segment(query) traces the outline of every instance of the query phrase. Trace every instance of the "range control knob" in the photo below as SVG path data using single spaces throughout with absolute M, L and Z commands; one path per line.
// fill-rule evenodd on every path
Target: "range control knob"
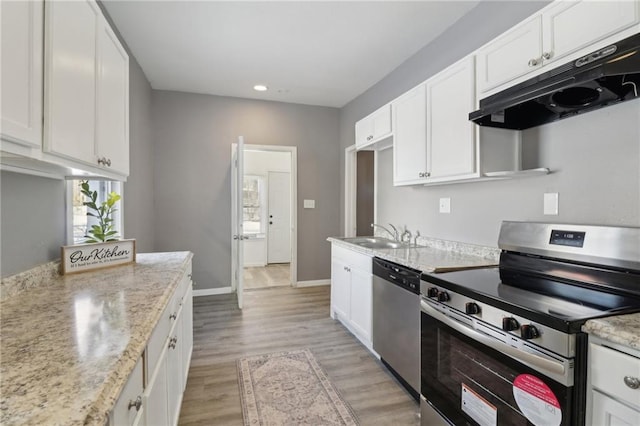
M 431 298 L 437 298 L 439 293 L 439 292 L 438 288 L 434 287 L 430 287 L 427 291 L 427 296 Z
M 465 305 L 465 310 L 466 314 L 473 315 L 480 314 L 481 310 L 480 306 L 476 303 L 472 302 L 467 302 Z
M 502 319 L 502 329 L 506 331 L 512 331 L 517 330 L 520 326 L 517 320 L 513 317 L 505 317 L 503 318 Z
M 450 300 L 449 294 L 448 293 L 444 291 L 441 291 L 439 292 L 437 297 L 439 302 L 445 302 Z
M 534 339 L 540 336 L 538 329 L 534 326 L 530 324 L 528 325 L 522 325 L 520 329 L 521 331 L 521 336 L 522 338 L 527 340 L 532 339 Z

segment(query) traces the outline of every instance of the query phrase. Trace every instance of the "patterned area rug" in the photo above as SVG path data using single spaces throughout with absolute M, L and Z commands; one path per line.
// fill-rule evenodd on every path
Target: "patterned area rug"
M 306 349 L 296 351 L 284 352 L 241 358 L 237 362 L 244 421 L 246 426 L 307 425 L 359 425 L 351 409 L 338 393 L 310 351 Z

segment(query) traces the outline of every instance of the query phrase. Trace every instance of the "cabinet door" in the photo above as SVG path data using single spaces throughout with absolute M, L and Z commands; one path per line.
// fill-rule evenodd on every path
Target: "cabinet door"
M 167 402 L 169 425 L 177 425 L 184 385 L 183 376 L 182 351 L 183 340 L 182 337 L 182 311 L 179 311 L 174 328 L 170 334 L 170 338 L 167 351 Z
M 372 319 L 371 315 L 372 305 L 372 274 L 353 267 L 351 268 L 350 297 L 350 318 L 352 326 L 362 339 L 368 342 L 371 342 Z
M 149 426 L 162 425 L 169 425 L 168 407 L 167 358 L 168 354 L 166 349 L 162 351 L 155 370 L 145 389 L 145 395 L 143 403 L 145 407 L 145 424 Z
M 592 393 L 593 399 L 592 410 L 592 426 L 635 426 L 640 425 L 640 412 L 633 409 L 593 389 Z
M 405 94 L 392 103 L 394 136 L 393 147 L 393 165 L 394 185 L 402 185 L 420 183 L 428 176 L 427 163 L 426 118 L 426 90 L 425 85 L 420 85 Z
M 102 160 L 100 165 L 108 169 L 125 175 L 129 175 L 129 59 L 126 52 L 104 18 L 101 16 L 97 39 L 97 123 L 96 134 L 98 158 Z
M 186 386 L 192 353 L 193 343 L 193 291 L 190 278 L 189 280 L 188 287 L 184 299 L 182 317 L 183 330 L 182 335 L 182 346 L 183 350 L 182 354 L 183 374 L 183 391 L 186 387 Z
M 474 58 L 471 56 L 441 72 L 427 82 L 427 139 L 430 176 L 431 178 L 474 173 L 475 167 L 475 130 L 474 125 L 468 118 L 469 112 L 473 110 L 475 102 L 475 79 Z
M 96 112 L 96 35 L 98 20 L 102 16 L 96 2 L 85 0 L 79 1 L 57 1 L 47 2 L 45 6 L 45 83 L 45 119 L 44 150 L 62 156 L 94 165 L 95 122 Z
M 144 413 L 141 399 L 143 394 L 143 365 L 142 358 L 140 358 L 129 377 L 112 411 L 110 418 L 110 424 L 114 426 L 132 426 L 139 422 Z M 140 399 L 139 405 L 136 403 L 139 397 Z
M 42 69 L 43 53 L 43 1 L 1 1 L 0 6 L 1 14 L 1 57 L 0 64 L 1 88 L 1 138 L 27 146 L 41 148 L 42 144 L 42 83 L 43 73 Z
M 557 2 L 543 13 L 544 47 L 544 53 L 545 63 L 550 63 L 580 49 L 587 48 L 591 52 L 590 45 L 640 22 L 639 13 L 639 3 L 635 1 L 571 1 L 569 2 Z
M 538 16 L 509 31 L 488 44 L 477 52 L 477 59 L 478 73 L 477 77 L 480 93 L 485 92 L 500 85 L 507 83 L 540 67 L 542 63 L 542 29 L 541 18 Z
M 364 147 L 390 135 L 392 130 L 391 107 L 389 103 L 368 116 L 357 122 L 355 127 L 356 137 L 356 146 L 359 148 Z
M 339 316 L 345 320 L 349 318 L 350 280 L 350 276 L 349 269 L 346 263 L 335 257 L 332 260 L 331 287 L 331 309 Z

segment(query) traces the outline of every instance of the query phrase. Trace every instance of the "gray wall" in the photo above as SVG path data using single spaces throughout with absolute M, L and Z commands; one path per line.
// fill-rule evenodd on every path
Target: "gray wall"
M 136 251 L 140 253 L 154 251 L 154 223 L 155 219 L 154 208 L 154 187 L 153 176 L 154 148 L 152 136 L 151 104 L 152 98 L 152 89 L 142 70 L 132 55 L 130 61 L 130 174 L 123 191 L 124 234 L 126 238 L 136 238 Z
M 2 171 L 0 175 L 0 275 L 4 277 L 26 270 L 43 263 L 60 258 L 60 247 L 66 243 L 65 220 L 65 184 L 63 180 L 51 179 Z
M 165 91 L 153 91 L 153 122 L 155 157 L 155 249 L 159 251 L 190 250 L 194 252 L 194 278 L 198 289 L 227 287 L 231 285 L 231 193 L 230 173 L 231 146 L 241 134 L 247 144 L 298 146 L 298 281 L 330 278 L 330 245 L 324 240 L 329 236 L 339 235 L 339 162 L 338 125 L 339 113 L 338 109 Z M 316 199 L 316 209 L 302 209 L 303 199 Z
M 526 131 L 522 135 L 525 167 L 547 166 L 554 172 L 547 176 L 515 180 L 460 184 L 426 187 L 392 187 L 392 149 L 378 153 L 377 198 L 378 204 L 377 221 L 420 230 L 422 235 L 496 247 L 499 227 L 502 220 L 516 220 L 640 226 L 640 99 Z M 545 5 L 545 2 L 483 2 L 444 33 L 376 85 L 341 110 L 341 148 L 351 145 L 354 139 L 353 131 L 355 122 L 380 106 L 469 53 Z M 543 216 L 543 196 L 544 192 L 559 192 L 559 216 Z M 451 197 L 451 214 L 439 214 L 438 207 L 440 197 Z
M 448 66 L 473 51 L 549 3 L 548 1 L 483 1 L 432 42 L 423 48 L 375 85 L 342 108 L 340 114 L 340 142 L 341 150 L 353 144 L 355 140 L 354 126 L 357 121 Z M 341 155 L 341 182 L 344 182 L 344 159 Z M 344 209 L 344 189 L 341 184 L 341 209 Z M 344 218 L 341 216 L 341 230 L 344 230 Z

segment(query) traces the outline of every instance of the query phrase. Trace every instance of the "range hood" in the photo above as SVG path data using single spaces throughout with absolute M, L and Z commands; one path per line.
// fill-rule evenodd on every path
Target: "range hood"
M 469 119 L 479 125 L 518 130 L 522 130 L 621 102 L 637 98 L 640 92 L 640 33 L 614 44 L 603 48 L 481 100 L 479 104 L 480 109 L 469 114 Z

